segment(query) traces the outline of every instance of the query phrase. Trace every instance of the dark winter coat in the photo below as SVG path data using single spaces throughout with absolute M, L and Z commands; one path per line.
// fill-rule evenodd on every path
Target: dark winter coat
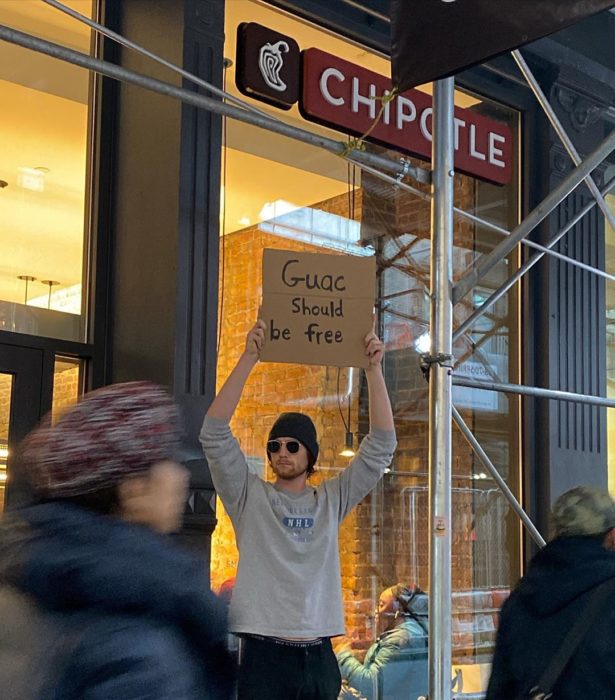
M 55 700 L 220 700 L 230 697 L 231 665 L 225 649 L 226 629 L 223 609 L 208 589 L 202 563 L 147 528 L 92 513 L 72 505 L 47 502 L 6 516 L 0 528 L 0 685 L 2 697 L 13 700 L 28 698 Z
M 588 597 L 598 584 L 615 577 L 615 553 L 605 550 L 599 538 L 587 537 L 556 538 L 536 555 L 530 564 L 528 572 L 502 608 L 491 677 L 486 700 L 515 700 L 534 686 L 555 655 L 565 636 L 587 604 Z M 606 699 L 615 697 L 615 601 L 609 601 L 597 616 L 592 627 L 554 688 L 553 700 Z

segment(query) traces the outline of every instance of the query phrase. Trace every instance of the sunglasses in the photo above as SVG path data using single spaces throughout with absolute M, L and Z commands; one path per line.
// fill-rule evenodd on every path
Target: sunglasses
M 267 442 L 266 447 L 268 452 L 274 454 L 280 451 L 281 447 L 285 446 L 286 450 L 291 454 L 295 454 L 299 451 L 301 443 L 295 440 L 291 440 L 284 442 L 277 440 L 271 440 Z

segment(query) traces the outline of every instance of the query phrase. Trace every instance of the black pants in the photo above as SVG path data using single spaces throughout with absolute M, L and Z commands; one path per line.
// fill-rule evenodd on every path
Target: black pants
M 238 680 L 238 700 L 337 700 L 341 685 L 341 677 L 338 665 L 329 639 L 324 639 L 313 642 L 292 642 L 269 637 L 246 636 L 242 640 L 241 657 Z

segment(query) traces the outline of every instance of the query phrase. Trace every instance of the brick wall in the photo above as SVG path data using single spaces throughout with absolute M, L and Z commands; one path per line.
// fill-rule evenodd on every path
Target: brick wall
M 12 381 L 12 375 L 10 374 L 0 373 L 0 440 L 8 440 L 8 433 L 11 401 Z
M 53 397 L 52 402 L 52 418 L 55 422 L 66 408 L 75 403 L 79 395 L 80 387 L 80 365 L 69 361 L 57 360 L 54 369 Z

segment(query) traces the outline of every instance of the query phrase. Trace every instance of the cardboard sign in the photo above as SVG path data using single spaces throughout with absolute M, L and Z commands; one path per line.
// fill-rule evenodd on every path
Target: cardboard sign
M 372 328 L 376 273 L 375 257 L 321 254 L 265 249 L 263 253 L 263 300 L 261 316 L 266 325 L 265 343 L 260 360 L 269 361 L 349 367 L 368 367 L 368 360 L 365 354 L 364 338 Z

